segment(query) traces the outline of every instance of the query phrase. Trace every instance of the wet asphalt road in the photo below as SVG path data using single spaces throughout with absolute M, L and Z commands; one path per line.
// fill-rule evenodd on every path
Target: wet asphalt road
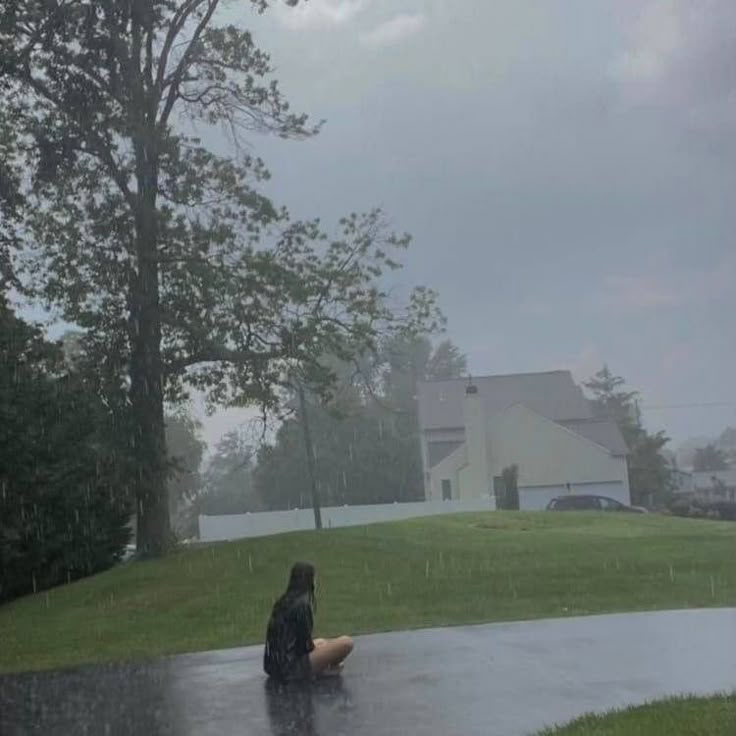
M 22 734 L 138 734 L 152 736 L 159 734 L 266 736 L 381 736 L 386 734 L 527 736 L 543 726 L 566 721 L 587 711 L 602 711 L 679 693 L 707 693 L 736 690 L 736 608 L 611 615 L 360 636 L 342 677 L 284 689 L 269 686 L 261 672 L 261 647 L 255 647 L 173 657 L 146 664 L 95 666 L 66 671 L 0 676 L 0 735 Z

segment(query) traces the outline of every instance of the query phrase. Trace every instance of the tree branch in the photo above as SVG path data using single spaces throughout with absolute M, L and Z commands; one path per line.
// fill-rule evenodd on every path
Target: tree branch
M 189 63 L 189 58 L 193 49 L 198 42 L 202 34 L 207 27 L 213 15 L 219 4 L 219 0 L 191 0 L 184 7 L 191 6 L 190 11 L 183 16 L 180 28 L 176 31 L 177 35 L 190 15 L 203 2 L 208 2 L 208 8 L 199 22 L 172 76 L 166 101 L 159 120 L 159 125 L 161 129 L 167 125 L 170 114 L 176 101 L 182 80 Z M 163 76 L 161 78 L 161 91 L 163 91 Z M 159 65 L 159 76 L 163 67 Z
M 207 345 L 185 357 L 168 361 L 165 365 L 165 374 L 169 376 L 176 375 L 185 369 L 197 364 L 218 362 L 234 364 L 236 365 L 266 363 L 270 361 L 287 357 L 287 352 L 282 349 L 274 350 L 270 353 L 244 349 L 231 349 L 221 346 Z
M 205 0 L 188 0 L 177 9 L 171 20 L 159 60 L 158 70 L 156 76 L 156 89 L 159 94 L 163 90 L 164 82 L 170 54 L 177 36 L 181 31 L 190 16 Z
M 137 203 L 136 195 L 131 192 L 126 179 L 105 142 L 95 131 L 91 126 L 86 126 L 77 121 L 72 121 L 92 143 L 93 147 L 92 151 L 109 169 L 110 174 L 130 207 L 134 210 Z M 39 80 L 33 77 L 28 69 L 25 80 L 35 91 L 45 99 L 53 104 L 60 114 L 66 115 L 65 105 Z

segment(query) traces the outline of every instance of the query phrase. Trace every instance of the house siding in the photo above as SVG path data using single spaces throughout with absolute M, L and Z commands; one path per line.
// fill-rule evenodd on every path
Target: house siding
M 452 487 L 452 499 L 458 499 L 465 498 L 461 492 L 462 482 L 461 484 L 460 472 L 463 467 L 467 466 L 467 454 L 464 444 L 445 458 L 432 469 L 428 495 L 426 496 L 426 500 L 431 501 L 438 501 L 442 500 L 442 480 L 450 480 Z
M 448 428 L 437 430 L 423 431 L 421 434 L 421 450 L 424 473 L 424 487 L 426 499 L 431 499 L 433 495 L 433 480 L 436 469 L 436 459 L 430 451 L 430 446 L 437 443 L 456 442 L 458 447 L 464 443 L 465 439 L 465 435 L 464 428 L 460 427 L 458 428 Z
M 545 507 L 551 498 L 567 493 L 604 495 L 628 504 L 630 500 L 625 443 L 615 422 L 593 417 L 588 401 L 567 372 L 489 377 L 470 382 L 452 381 L 422 385 L 419 391 L 419 413 L 426 500 L 441 500 L 443 481 L 451 483 L 452 498 L 466 500 L 493 497 L 494 480 L 506 467 L 516 464 L 519 468 L 520 508 L 536 509 Z
M 468 442 L 459 447 L 429 471 L 426 500 L 440 500 L 442 496 L 442 480 L 451 481 L 453 499 L 467 500 L 492 496 L 492 478 L 501 475 L 504 468 L 516 464 L 519 468 L 518 480 L 520 508 L 526 510 L 544 509 L 552 498 L 569 493 L 604 495 L 626 504 L 630 503 L 626 457 L 612 455 L 608 450 L 541 416 L 521 405 L 516 405 L 486 420 L 482 427 L 472 397 L 467 397 L 465 407 Z
M 504 467 L 514 464 L 519 466 L 518 484 L 520 488 L 546 487 L 553 486 L 566 488 L 567 484 L 622 484 L 628 497 L 628 481 L 625 457 L 612 456 L 607 450 L 540 416 L 520 404 L 509 409 L 490 421 L 488 435 L 488 450 L 493 475 L 500 475 Z

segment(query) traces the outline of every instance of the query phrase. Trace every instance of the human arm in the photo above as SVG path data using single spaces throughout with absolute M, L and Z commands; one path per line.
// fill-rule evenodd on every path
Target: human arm
M 315 649 L 315 643 L 312 638 L 313 626 L 313 616 L 311 608 L 308 603 L 304 602 L 298 606 L 295 612 L 296 616 L 295 625 L 296 623 L 296 636 L 297 650 L 300 652 L 309 653 Z

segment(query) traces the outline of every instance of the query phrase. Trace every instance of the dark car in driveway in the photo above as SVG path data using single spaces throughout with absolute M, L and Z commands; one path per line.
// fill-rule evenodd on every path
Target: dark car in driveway
M 614 499 L 608 497 L 595 495 L 564 495 L 552 499 L 547 506 L 547 510 L 552 511 L 607 511 L 637 513 L 646 513 L 646 509 L 639 507 L 628 506 Z

